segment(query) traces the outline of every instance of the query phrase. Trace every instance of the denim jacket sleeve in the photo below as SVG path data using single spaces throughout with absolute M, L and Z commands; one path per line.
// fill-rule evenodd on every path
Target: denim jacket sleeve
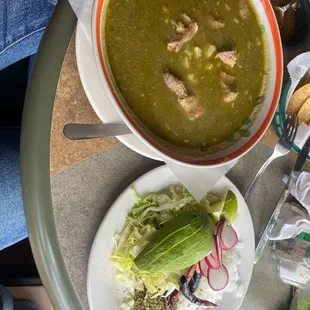
M 56 5 L 58 1 L 59 0 L 47 0 L 48 2 L 54 5 Z

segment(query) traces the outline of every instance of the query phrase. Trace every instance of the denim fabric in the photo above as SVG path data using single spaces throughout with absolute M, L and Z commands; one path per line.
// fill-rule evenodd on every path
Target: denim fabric
M 43 33 L 47 23 L 55 6 L 56 0 L 0 0 L 0 70 L 19 60 L 36 53 Z
M 57 1 L 58 0 L 0 0 L 0 70 L 21 59 L 36 53 L 43 33 L 46 26 Z M 19 169 L 19 143 L 20 131 L 17 129 L 0 129 L 0 250 L 13 244 L 27 237 L 27 231 L 22 200 Z
M 20 183 L 19 166 L 19 153 L 20 131 L 19 129 L 0 129 L 0 215 L 0 250 L 27 237 L 27 232 L 24 214 Z

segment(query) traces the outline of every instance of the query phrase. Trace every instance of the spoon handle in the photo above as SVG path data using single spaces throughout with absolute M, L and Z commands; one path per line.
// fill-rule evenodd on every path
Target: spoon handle
M 283 11 L 286 11 L 287 10 L 292 6 L 300 0 L 291 0 L 288 4 L 282 7 Z
M 63 132 L 66 137 L 71 140 L 82 140 L 100 138 L 104 138 L 113 136 L 117 136 L 124 135 L 132 133 L 130 129 L 124 124 L 68 124 L 64 126 Z

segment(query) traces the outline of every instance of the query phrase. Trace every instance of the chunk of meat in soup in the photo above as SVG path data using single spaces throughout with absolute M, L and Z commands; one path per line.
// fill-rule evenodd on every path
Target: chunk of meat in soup
M 173 75 L 173 74 L 167 72 L 163 74 L 164 81 L 167 87 L 178 97 L 178 101 L 185 112 L 189 120 L 194 120 L 204 114 L 204 109 L 197 98 L 193 95 L 189 95 L 189 93 L 186 87 L 183 82 Z
M 207 18 L 207 23 L 210 29 L 216 30 L 217 29 L 222 29 L 225 25 L 225 23 L 221 20 L 217 19 L 212 15 L 210 14 Z
M 167 43 L 167 49 L 170 51 L 179 52 L 183 46 L 184 44 L 193 39 L 198 30 L 198 24 L 194 21 L 192 21 L 186 14 L 185 16 L 190 19 L 190 22 L 187 27 L 182 23 L 178 22 L 176 29 L 177 35 L 176 33 L 176 38 Z
M 222 62 L 232 68 L 234 67 L 237 61 L 237 56 L 235 51 L 233 50 L 229 50 L 231 51 L 226 51 L 220 52 L 216 54 L 215 58 L 219 58 Z
M 251 14 L 247 3 L 246 0 L 239 0 L 239 14 L 242 19 L 245 20 L 250 17 L 250 13 Z
M 164 81 L 168 88 L 180 98 L 183 98 L 187 96 L 188 94 L 188 92 L 183 82 L 173 75 L 173 74 L 167 72 L 163 74 Z
M 204 114 L 205 110 L 201 104 L 199 102 L 198 98 L 194 97 L 196 96 L 191 95 L 184 98 L 179 98 L 178 100 L 180 104 L 186 113 L 189 119 L 193 121 L 194 120 L 198 118 Z
M 223 95 L 223 100 L 226 102 L 231 102 L 235 100 L 238 95 L 237 88 L 234 77 L 224 72 L 220 72 L 220 83 Z

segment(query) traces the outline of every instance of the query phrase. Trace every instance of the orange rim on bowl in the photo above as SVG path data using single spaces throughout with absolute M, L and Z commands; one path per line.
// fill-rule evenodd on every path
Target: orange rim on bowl
M 272 100 L 269 110 L 265 119 L 260 127 L 252 137 L 246 143 L 237 150 L 232 152 L 228 155 L 215 159 L 193 159 L 181 158 L 165 149 L 157 142 L 147 137 L 131 118 L 120 101 L 113 87 L 104 59 L 101 43 L 101 37 L 102 13 L 104 2 L 109 0 L 97 0 L 94 7 L 93 18 L 93 28 L 94 34 L 93 43 L 95 39 L 95 52 L 98 55 L 100 67 L 108 85 L 109 89 L 115 100 L 120 110 L 139 136 L 151 146 L 156 149 L 165 156 L 188 165 L 197 166 L 217 166 L 237 159 L 249 151 L 261 139 L 271 122 L 275 113 L 279 99 L 282 85 L 283 67 L 283 63 L 282 44 L 276 18 L 269 0 L 258 0 L 262 6 L 269 24 L 273 41 L 273 45 L 276 63 L 275 64 L 275 82 Z

